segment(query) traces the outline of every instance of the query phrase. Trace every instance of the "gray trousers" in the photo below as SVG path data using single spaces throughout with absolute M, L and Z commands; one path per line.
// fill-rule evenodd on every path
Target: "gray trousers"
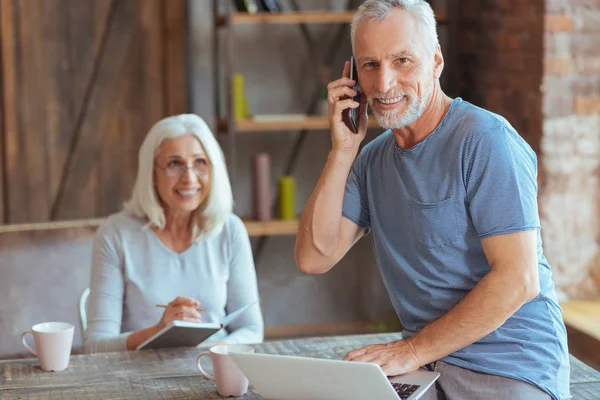
M 426 369 L 439 372 L 440 376 L 436 382 L 419 400 L 486 400 L 490 399 L 499 400 L 550 400 L 551 398 L 547 393 L 537 387 L 522 381 L 473 371 L 439 361 L 428 365 Z

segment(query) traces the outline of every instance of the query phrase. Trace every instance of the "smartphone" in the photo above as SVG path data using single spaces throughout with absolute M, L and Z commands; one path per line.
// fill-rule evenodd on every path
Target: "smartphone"
M 360 107 L 356 108 L 349 108 L 343 111 L 343 116 L 344 120 L 349 129 L 353 131 L 354 133 L 358 133 L 358 129 L 360 121 Z M 356 65 L 354 58 L 355 57 L 351 57 L 350 62 L 350 79 L 355 80 L 356 82 L 352 89 L 357 92 L 356 96 L 352 97 L 353 100 L 360 103 L 361 93 L 361 87 L 358 81 L 358 77 Z

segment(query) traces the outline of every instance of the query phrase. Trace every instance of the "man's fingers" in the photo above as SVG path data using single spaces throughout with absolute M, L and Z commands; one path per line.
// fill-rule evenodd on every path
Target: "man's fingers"
M 381 363 L 381 359 L 379 355 L 376 353 L 368 352 L 366 353 L 358 356 L 351 360 L 351 361 L 360 362 L 367 362 L 374 363 L 380 365 Z
M 359 103 L 351 99 L 347 99 L 345 100 L 341 100 L 333 104 L 333 110 L 334 115 L 341 115 L 342 111 L 349 108 L 355 108 L 359 107 Z
M 405 363 L 401 363 L 396 360 L 389 360 L 381 363 L 380 366 L 384 373 L 388 376 L 395 376 L 408 373 L 418 369 L 418 368 L 411 367 Z
M 385 363 L 381 365 L 380 366 L 382 370 L 386 375 L 387 376 L 393 376 L 398 375 L 398 373 L 394 374 L 394 370 L 393 369 L 389 364 Z
M 345 360 L 352 360 L 366 353 L 368 348 L 368 346 L 366 347 L 360 348 L 355 350 L 348 353 L 344 359 Z
M 328 93 L 328 101 L 330 105 L 335 103 L 337 101 L 345 97 L 352 97 L 356 96 L 357 92 L 351 88 L 347 86 L 343 86 L 332 89 Z
M 344 67 L 342 74 L 342 78 L 349 78 L 350 74 L 350 62 L 345 60 Z
M 327 87 L 328 91 L 342 86 L 351 87 L 355 85 L 357 81 L 347 78 L 343 78 L 336 80 L 329 83 Z
M 375 357 L 379 355 L 381 352 L 386 350 L 386 345 L 378 344 L 366 346 L 365 347 L 357 349 L 349 353 L 348 354 L 345 359 L 348 358 L 356 359 L 366 355 L 371 355 Z

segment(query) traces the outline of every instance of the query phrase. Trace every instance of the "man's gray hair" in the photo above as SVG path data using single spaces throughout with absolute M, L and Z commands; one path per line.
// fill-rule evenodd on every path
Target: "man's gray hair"
M 419 28 L 424 39 L 428 54 L 433 54 L 439 43 L 436 27 L 436 21 L 434 13 L 429 3 L 423 0 L 366 0 L 358 9 L 351 24 L 351 33 L 352 49 L 354 53 L 355 34 L 358 23 L 363 19 L 368 19 L 378 21 L 382 20 L 388 17 L 394 9 L 398 8 L 406 11 L 414 16 L 419 21 Z
M 192 213 L 192 239 L 197 242 L 202 238 L 220 231 L 233 210 L 233 196 L 223 153 L 217 141 L 205 121 L 196 114 L 183 114 L 165 118 L 159 121 L 151 128 L 140 147 L 139 154 L 137 177 L 131 198 L 124 205 L 125 211 L 148 221 L 148 227 L 164 228 L 166 224 L 166 217 L 155 188 L 153 176 L 155 157 L 158 152 L 163 141 L 191 133 L 202 144 L 211 164 L 211 179 L 210 192 L 202 205 Z

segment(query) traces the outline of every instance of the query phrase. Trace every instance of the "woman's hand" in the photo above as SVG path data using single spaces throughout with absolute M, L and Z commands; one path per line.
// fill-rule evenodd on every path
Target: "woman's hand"
M 158 325 L 162 330 L 162 327 L 166 326 L 174 320 L 178 320 L 196 322 L 200 322 L 201 319 L 200 314 L 200 303 L 195 298 L 179 296 L 169 303 L 165 309 Z
M 199 311 L 203 311 L 200 307 L 200 303 L 195 299 L 188 297 L 178 297 L 167 305 L 160 320 L 157 324 L 131 333 L 126 340 L 126 348 L 129 350 L 135 350 L 139 345 L 147 340 L 158 332 L 174 320 L 179 320 L 197 322 L 201 321 Z

